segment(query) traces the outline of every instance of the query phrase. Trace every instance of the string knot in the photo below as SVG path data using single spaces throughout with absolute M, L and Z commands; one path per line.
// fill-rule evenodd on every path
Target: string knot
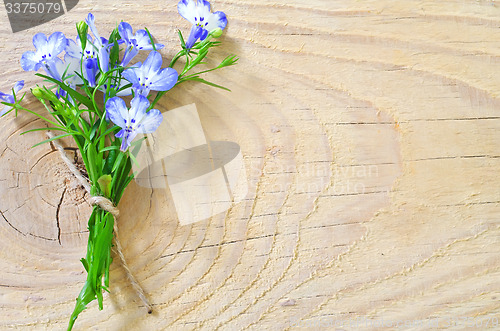
M 108 199 L 104 197 L 100 196 L 91 196 L 89 200 L 89 201 L 92 205 L 96 205 L 103 209 L 104 210 L 110 213 L 116 218 L 119 216 L 119 209 L 115 207 L 113 203 Z

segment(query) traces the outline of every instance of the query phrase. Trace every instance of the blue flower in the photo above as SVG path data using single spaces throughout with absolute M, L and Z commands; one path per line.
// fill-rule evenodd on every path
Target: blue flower
M 161 91 L 166 91 L 172 88 L 176 83 L 178 79 L 178 74 L 176 70 L 172 68 L 167 68 L 161 69 L 162 58 L 159 52 L 151 51 L 144 63 L 138 63 L 132 67 L 123 71 L 123 77 L 133 84 L 132 86 L 138 95 L 148 96 L 150 90 Z
M 93 39 L 89 34 L 87 37 L 87 43 L 85 49 L 83 50 L 79 37 L 76 38 L 76 42 L 70 39 L 67 39 L 66 54 L 68 56 L 82 61 L 83 75 L 88 82 L 89 82 L 89 86 L 94 87 L 96 84 L 95 79 L 97 74 L 99 70 L 98 59 L 98 54 L 96 48 L 93 44 Z M 66 61 L 66 55 L 65 58 Z
M 82 65 L 84 77 L 89 81 L 89 86 L 94 87 L 96 86 L 95 78 L 99 71 L 99 67 L 104 73 L 109 70 L 109 63 L 110 53 L 108 40 L 100 36 L 95 25 L 95 19 L 93 14 L 89 13 L 85 21 L 89 27 L 95 39 L 93 39 L 90 35 L 87 35 L 87 41 L 85 49 L 82 49 L 82 43 L 77 35 L 76 42 L 70 39 L 67 39 L 66 53 L 70 56 L 78 59 L 82 59 Z
M 61 61 L 58 56 L 66 47 L 66 39 L 63 33 L 59 32 L 55 32 L 48 38 L 42 33 L 36 34 L 33 38 L 33 43 L 37 52 L 29 51 L 24 52 L 21 59 L 21 66 L 26 71 L 37 71 L 40 67 L 44 68 L 48 75 L 52 76 L 54 79 L 61 80 L 61 78 L 56 69 L 56 64 Z
M 138 133 L 152 133 L 158 128 L 162 121 L 163 117 L 160 111 L 156 109 L 152 109 L 146 113 L 146 111 L 150 104 L 147 98 L 141 95 L 139 95 L 131 100 L 131 108 L 127 109 L 125 102 L 120 97 L 113 97 L 106 102 L 105 108 L 108 115 L 112 122 L 122 128 L 115 136 L 118 138 L 122 138 L 121 151 L 125 152 L 131 144 L 132 141 Z
M 14 97 L 15 96 L 11 94 L 7 94 L 0 92 L 0 101 L 13 104 L 15 102 Z M 23 80 L 16 82 L 16 83 L 13 88 L 14 92 L 14 94 L 17 94 L 24 86 L 24 80 Z M 2 116 L 10 110 L 12 109 L 12 107 L 6 105 L 0 112 L 0 116 Z
M 80 60 L 69 56 L 67 53 L 64 57 L 64 64 L 58 64 L 58 70 L 61 74 L 64 83 L 74 89 L 76 88 L 76 85 L 83 85 L 83 80 L 79 74 L 81 71 L 81 65 Z
M 139 50 L 152 50 L 154 49 L 149 36 L 146 30 L 141 29 L 137 30 L 136 34 L 133 34 L 133 30 L 130 24 L 125 22 L 121 22 L 118 27 L 118 30 L 123 42 L 125 42 L 126 47 L 124 56 L 122 61 L 121 66 L 125 66 L 138 54 Z M 154 44 L 155 48 L 158 50 L 163 48 L 165 46 L 162 44 Z
M 95 18 L 93 14 L 89 13 L 85 21 L 89 27 L 95 39 L 94 38 L 93 46 L 97 49 L 99 62 L 100 67 L 103 72 L 107 72 L 109 69 L 110 50 L 110 46 L 108 40 L 100 36 L 95 25 Z
M 56 63 L 56 69 L 58 74 L 61 78 L 61 81 L 73 89 L 76 89 L 76 85 L 82 85 L 83 81 L 78 73 L 82 72 L 81 71 L 81 63 L 80 59 L 74 58 L 67 53 L 64 57 L 64 62 L 61 61 Z M 56 93 L 56 96 L 61 97 L 66 96 L 66 92 L 61 88 L 59 88 Z M 70 100 L 73 101 L 71 97 Z
M 198 39 L 205 40 L 210 32 L 219 28 L 222 30 L 227 26 L 227 20 L 226 16 L 223 12 L 219 11 L 211 13 L 211 7 L 209 2 L 205 0 L 197 0 L 197 3 L 193 0 L 181 0 L 178 4 L 178 11 L 181 16 L 193 24 L 190 34 L 186 42 L 186 48 L 189 49 L 193 46 Z

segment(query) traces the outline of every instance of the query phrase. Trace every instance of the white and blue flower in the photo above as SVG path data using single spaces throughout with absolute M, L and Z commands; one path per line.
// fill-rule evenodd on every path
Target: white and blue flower
M 133 139 L 140 133 L 152 133 L 158 128 L 162 121 L 163 117 L 160 111 L 156 109 L 151 109 L 148 113 L 146 111 L 150 104 L 147 98 L 141 95 L 137 95 L 131 102 L 131 108 L 127 109 L 125 102 L 120 97 L 113 97 L 107 101 L 105 107 L 107 114 L 113 123 L 122 128 L 115 136 L 118 138 L 122 138 L 121 151 L 125 152 L 131 144 Z
M 103 72 L 107 72 L 109 69 L 110 50 L 110 46 L 108 40 L 100 36 L 95 25 L 95 18 L 93 14 L 89 13 L 85 21 L 89 27 L 95 39 L 92 44 L 95 48 L 97 50 L 100 68 Z
M 147 58 L 142 64 L 139 62 L 134 66 L 123 71 L 123 77 L 133 84 L 132 86 L 136 93 L 140 95 L 147 96 L 151 90 L 158 91 L 166 91 L 171 89 L 176 83 L 178 79 L 178 74 L 176 70 L 172 68 L 167 68 L 161 69 L 162 62 L 162 58 L 160 53 L 153 51 L 151 51 Z
M 65 62 L 67 57 L 75 58 L 75 59 L 82 60 L 83 75 L 88 82 L 89 82 L 89 86 L 94 87 L 96 84 L 95 79 L 97 74 L 99 70 L 98 59 L 98 55 L 96 47 L 93 45 L 93 41 L 92 36 L 88 35 L 85 49 L 82 49 L 82 45 L 80 40 L 77 35 L 76 42 L 70 39 L 67 39 Z
M 186 42 L 186 48 L 189 49 L 193 46 L 198 39 L 205 40 L 210 33 L 218 28 L 222 30 L 227 26 L 227 19 L 225 13 L 219 11 L 212 13 L 210 3 L 205 0 L 197 0 L 197 3 L 193 0 L 181 0 L 178 4 L 178 11 L 181 16 L 193 24 L 190 34 Z
M 100 36 L 95 25 L 95 18 L 93 14 L 89 13 L 85 21 L 89 27 L 94 37 L 93 39 L 89 33 L 87 36 L 87 40 L 85 49 L 83 49 L 79 36 L 76 37 L 76 42 L 67 38 L 66 54 L 74 58 L 80 59 L 82 60 L 83 74 L 89 83 L 89 86 L 95 87 L 96 83 L 95 79 L 100 69 L 106 73 L 109 69 L 110 50 L 108 40 Z
M 61 81 L 73 89 L 75 89 L 77 85 L 82 85 L 83 81 L 81 77 L 81 60 L 70 56 L 66 53 L 64 57 L 64 62 L 61 61 L 56 63 L 56 69 L 58 74 L 61 78 Z M 56 96 L 61 97 L 66 96 L 66 93 L 63 89 L 59 88 L 56 93 Z
M 134 34 L 132 28 L 130 24 L 126 22 L 121 22 L 118 27 L 118 30 L 121 37 L 126 46 L 124 56 L 120 66 L 125 66 L 137 55 L 140 50 L 154 50 L 155 47 L 158 50 L 163 48 L 165 46 L 162 44 L 158 44 L 152 45 L 149 35 L 146 30 L 140 29 Z
M 33 44 L 36 48 L 36 52 L 30 51 L 24 52 L 20 61 L 22 68 L 26 71 L 36 71 L 42 66 L 47 73 L 48 74 L 55 79 L 62 80 L 56 69 L 57 63 L 63 61 L 57 57 L 61 52 L 65 50 L 67 42 L 63 33 L 59 32 L 55 32 L 48 38 L 42 33 L 36 34 L 33 38 Z
M 0 101 L 13 104 L 15 101 L 14 95 L 18 93 L 24 86 L 24 80 L 23 80 L 16 82 L 16 83 L 13 88 L 14 92 L 14 94 L 8 94 L 1 92 L 0 93 Z M 0 112 L 0 116 L 2 116 L 10 110 L 13 109 L 11 108 L 13 107 L 6 105 L 5 106 Z

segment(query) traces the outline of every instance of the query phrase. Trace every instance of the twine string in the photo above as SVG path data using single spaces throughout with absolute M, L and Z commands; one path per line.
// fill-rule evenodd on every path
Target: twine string
M 120 259 L 122 265 L 125 270 L 128 279 L 137 295 L 148 309 L 148 313 L 151 314 L 153 310 L 152 306 L 146 297 L 144 290 L 137 281 L 130 269 L 124 257 L 119 239 L 117 224 L 117 219 L 119 215 L 119 211 L 108 198 L 100 196 L 91 196 L 89 201 L 93 206 L 97 205 L 102 209 L 110 213 L 115 217 L 114 228 L 114 241 L 116 249 L 115 250 Z M 56 140 L 52 140 L 53 145 L 57 148 L 62 159 L 74 176 L 78 179 L 80 183 L 85 189 L 90 196 L 91 185 L 90 184 L 77 167 L 75 163 L 68 157 L 64 149 Z M 49 131 L 47 131 L 47 135 L 51 140 L 55 136 Z

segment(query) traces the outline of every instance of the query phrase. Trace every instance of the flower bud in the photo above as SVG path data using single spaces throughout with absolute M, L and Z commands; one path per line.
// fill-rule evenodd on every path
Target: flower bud
M 41 88 L 37 86 L 37 87 L 31 89 L 32 94 L 37 98 L 39 99 L 43 99 L 44 98 L 43 91 Z
M 81 21 L 76 24 L 76 26 L 77 30 L 80 41 L 81 41 L 82 49 L 83 50 L 85 49 L 87 40 L 88 26 L 86 22 L 85 21 Z
M 223 33 L 222 29 L 218 28 L 217 28 L 213 30 L 209 33 L 215 38 L 219 38 L 222 34 Z
M 31 89 L 33 95 L 39 99 L 43 99 L 52 101 L 53 102 L 60 102 L 57 96 L 51 91 L 45 88 L 42 88 L 37 86 L 37 87 Z

